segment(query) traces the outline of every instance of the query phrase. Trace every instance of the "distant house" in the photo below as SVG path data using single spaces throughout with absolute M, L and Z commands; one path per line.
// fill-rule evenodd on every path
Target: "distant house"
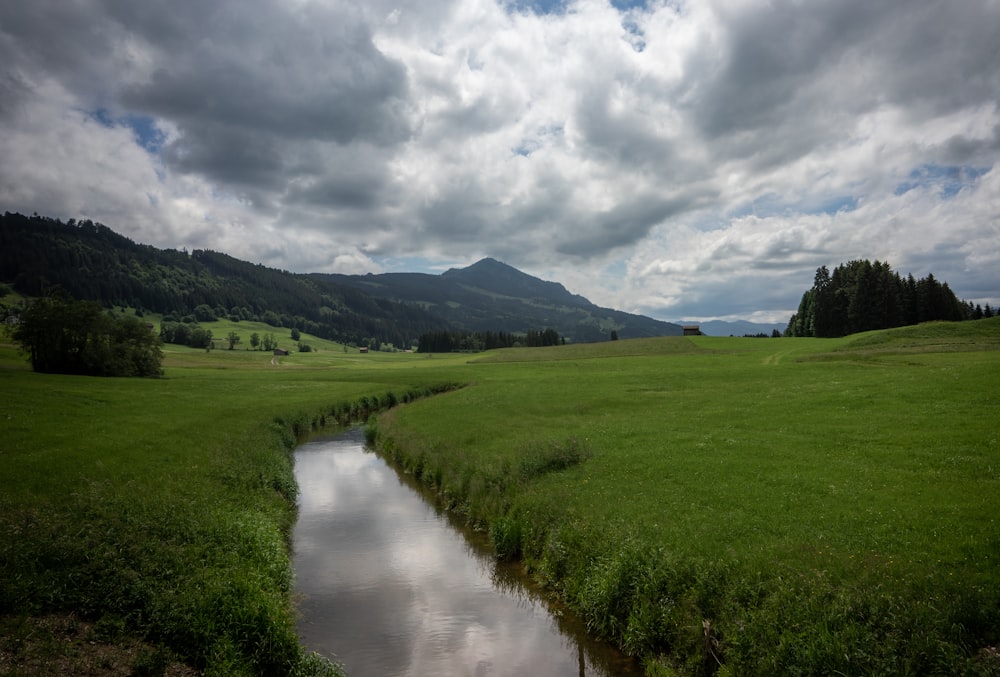
M 286 349 L 277 348 L 273 350 L 273 355 L 278 356 L 288 356 L 290 352 Z
M 360 353 L 367 353 L 369 352 L 369 348 L 367 347 L 360 347 L 359 350 Z
M 683 336 L 698 336 L 702 335 L 700 329 L 700 325 L 683 325 Z

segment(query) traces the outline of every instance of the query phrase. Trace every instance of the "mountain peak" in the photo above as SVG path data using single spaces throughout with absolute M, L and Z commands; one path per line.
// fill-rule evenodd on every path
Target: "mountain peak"
M 583 297 L 577 297 L 568 292 L 562 284 L 539 279 L 498 260 L 487 257 L 463 269 L 450 269 L 441 276 L 465 285 L 503 296 L 544 299 L 555 302 L 577 304 Z
M 496 259 L 490 257 L 486 257 L 464 268 L 452 268 L 442 273 L 442 276 L 452 276 L 465 274 L 470 272 L 483 273 L 488 273 L 514 272 L 522 275 L 526 275 L 515 268 Z

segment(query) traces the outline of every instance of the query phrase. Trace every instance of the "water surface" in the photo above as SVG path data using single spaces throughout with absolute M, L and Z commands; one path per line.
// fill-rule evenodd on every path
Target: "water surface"
M 365 450 L 362 432 L 355 429 L 335 437 L 306 443 L 295 452 L 295 474 L 300 488 L 299 514 L 294 533 L 294 562 L 300 614 L 299 633 L 305 647 L 343 663 L 350 677 L 405 675 L 640 675 L 637 665 L 609 646 L 589 640 L 577 619 L 554 608 L 542 595 L 526 587 L 516 568 L 496 563 L 474 534 L 466 533 L 374 453 Z

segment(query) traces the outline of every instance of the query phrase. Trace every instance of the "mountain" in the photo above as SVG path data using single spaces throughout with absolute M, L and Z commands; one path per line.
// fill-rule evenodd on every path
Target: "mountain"
M 484 259 L 466 268 L 450 270 L 440 275 L 417 273 L 392 273 L 376 275 L 296 274 L 250 263 L 210 250 L 179 251 L 138 244 L 103 225 L 89 221 L 62 221 L 37 215 L 29 217 L 8 212 L 0 216 L 0 281 L 29 296 L 37 296 L 58 285 L 78 299 L 95 300 L 107 306 L 128 306 L 177 318 L 210 315 L 262 320 L 276 326 L 293 327 L 325 338 L 374 345 L 386 343 L 406 348 L 428 331 L 451 330 L 503 332 L 519 334 L 551 328 L 570 341 L 582 342 L 608 340 L 612 330 L 621 338 L 682 334 L 681 326 L 596 306 L 582 296 L 571 294 L 559 283 L 540 280 L 494 259 Z
M 511 297 L 534 298 L 539 300 L 568 305 L 578 305 L 584 307 L 593 305 L 585 298 L 570 293 L 559 283 L 540 280 L 492 258 L 485 258 L 463 269 L 450 269 L 442 274 L 442 278 L 472 289 L 478 289 L 498 295 Z
M 717 320 L 703 322 L 691 321 L 684 324 L 698 324 L 703 334 L 710 336 L 733 336 L 756 335 L 762 333 L 770 336 L 775 328 L 782 334 L 788 324 L 784 323 L 757 323 L 746 321 L 721 321 Z
M 681 326 L 642 316 L 597 306 L 582 296 L 570 293 L 559 283 L 541 280 L 491 258 L 485 258 L 463 269 L 451 269 L 440 275 L 420 273 L 389 273 L 374 275 L 313 274 L 312 278 L 354 287 L 369 295 L 407 304 L 415 304 L 446 320 L 451 328 L 469 331 L 502 331 L 519 333 L 551 327 L 570 342 L 588 342 L 608 340 L 613 329 L 620 339 L 683 334 Z

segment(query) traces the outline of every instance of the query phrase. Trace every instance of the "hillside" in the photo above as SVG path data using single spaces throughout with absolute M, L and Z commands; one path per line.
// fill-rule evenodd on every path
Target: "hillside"
M 559 283 L 541 280 L 494 259 L 486 258 L 466 268 L 451 269 L 440 275 L 417 273 L 392 273 L 359 276 L 313 274 L 313 279 L 333 281 L 339 285 L 352 286 L 370 295 L 410 304 L 416 304 L 445 319 L 451 327 L 469 331 L 503 331 L 521 333 L 540 328 L 553 328 L 569 341 L 584 342 L 607 340 L 612 329 L 622 338 L 682 335 L 682 328 L 678 325 L 598 306 L 581 296 L 572 294 Z
M 45 217 L 6 213 L 0 219 L 0 280 L 26 296 L 38 296 L 57 286 L 79 299 L 92 300 L 107 306 L 126 306 L 179 319 L 193 314 L 204 320 L 206 315 L 244 320 L 259 319 L 275 326 L 295 327 L 321 337 L 346 342 L 407 345 L 422 333 L 441 327 L 443 320 L 417 307 L 367 296 L 355 288 L 317 281 L 306 275 L 296 274 L 242 261 L 222 253 L 205 250 L 185 252 L 138 244 L 103 225 L 87 221 L 63 222 Z
M 518 333 L 549 328 L 576 342 L 608 340 L 613 329 L 623 338 L 681 334 L 680 326 L 593 305 L 585 298 L 569 293 L 561 284 L 540 280 L 490 258 L 464 269 L 452 269 L 439 276 L 416 273 L 394 273 L 378 275 L 297 274 L 243 261 L 211 250 L 177 251 L 135 243 L 104 225 L 82 220 L 65 222 L 36 215 L 30 217 L 7 212 L 0 217 L 0 280 L 24 295 L 37 296 L 58 285 L 76 298 L 96 301 L 108 306 L 125 306 L 175 317 L 208 316 L 264 321 L 275 326 L 295 327 L 320 337 L 343 342 L 411 346 L 421 334 L 442 329 Z

